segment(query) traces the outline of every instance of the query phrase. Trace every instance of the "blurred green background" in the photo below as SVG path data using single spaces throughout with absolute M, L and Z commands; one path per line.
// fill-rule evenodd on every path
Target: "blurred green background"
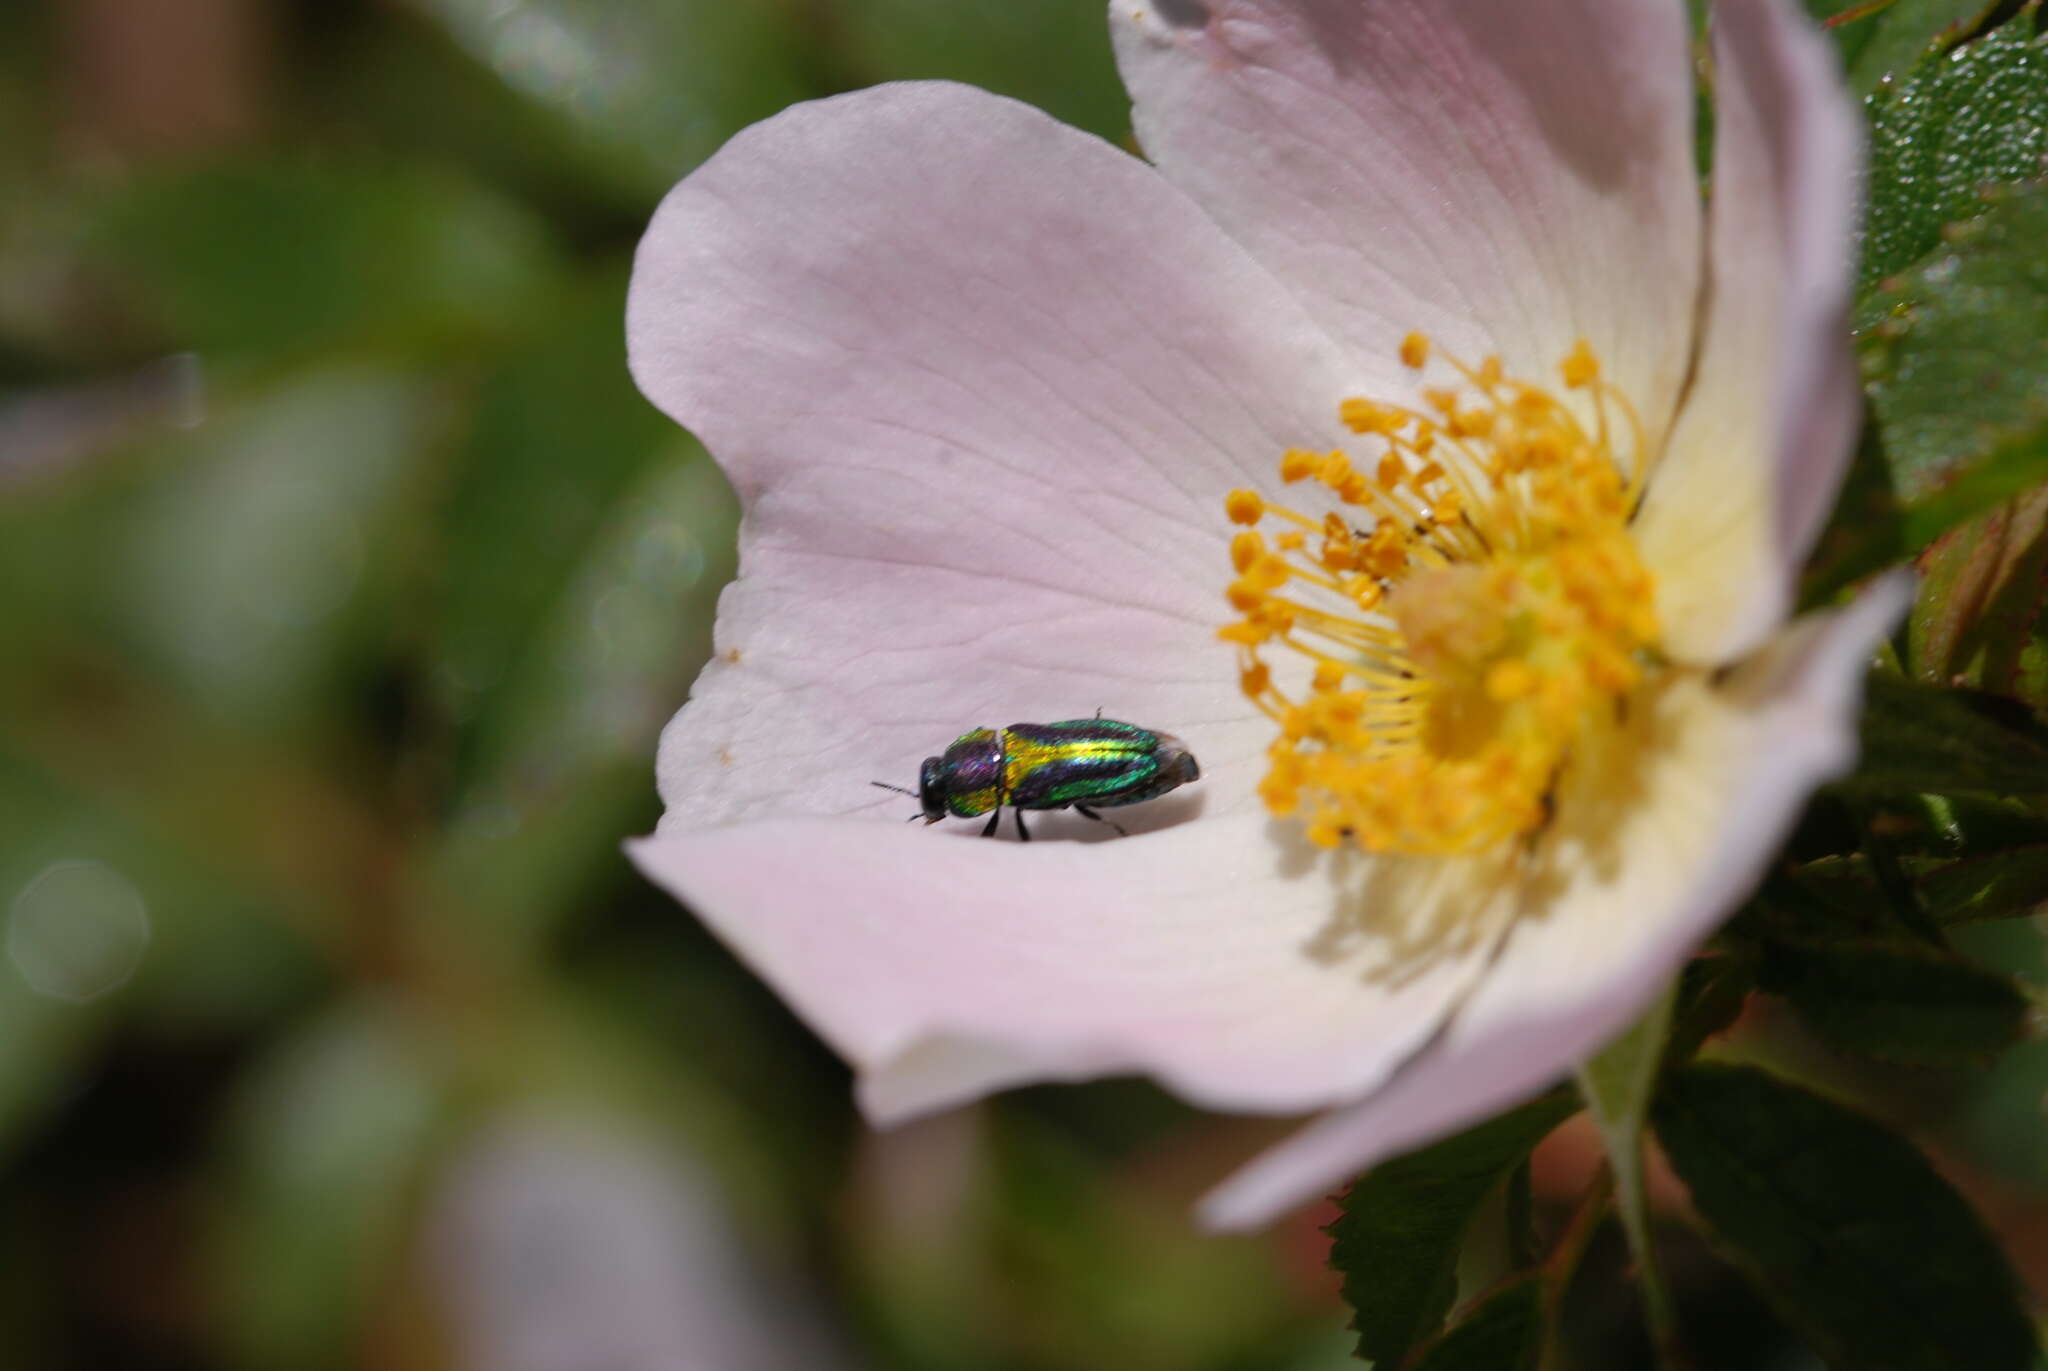
M 632 245 L 659 195 L 732 132 L 792 101 L 896 77 L 949 75 L 1017 95 L 1115 140 L 1129 127 L 1097 0 L 31 0 L 0 7 L 0 1261 L 0 1364 L 12 1368 L 1127 1368 L 1332 1368 L 1352 1364 L 1315 1214 L 1256 1238 L 1212 1239 L 1192 1231 L 1188 1202 L 1275 1129 L 1198 1115 L 1135 1083 L 1026 1092 L 881 1138 L 858 1125 L 841 1066 L 682 912 L 636 879 L 617 843 L 653 825 L 652 745 L 707 650 L 713 602 L 731 568 L 735 502 L 703 452 L 636 395 L 624 370 L 621 309 Z M 1956 1165 L 2029 1214 L 2045 1175 L 2035 1067 L 1964 1102 Z M 1680 1293 L 1711 1333 L 1703 1365 L 1806 1365 L 1722 1267 L 1679 1238 Z M 1573 1344 L 1588 1365 L 1641 1365 L 1645 1355 L 1613 1242 L 1587 1275 Z M 1585 1169 L 1568 1138 L 1549 1160 L 1557 1204 Z

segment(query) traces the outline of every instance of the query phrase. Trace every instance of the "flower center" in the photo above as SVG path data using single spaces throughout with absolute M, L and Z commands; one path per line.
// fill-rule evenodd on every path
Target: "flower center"
M 1565 390 L 1585 396 L 1584 415 L 1547 388 L 1504 376 L 1497 357 L 1473 366 L 1442 356 L 1456 383 L 1422 389 L 1423 409 L 1349 398 L 1339 409 L 1344 424 L 1372 444 L 1368 463 L 1343 452 L 1287 451 L 1279 466 L 1284 483 L 1315 482 L 1336 505 L 1319 519 L 1239 489 L 1227 498 L 1236 578 L 1226 596 L 1241 617 L 1220 632 L 1240 648 L 1241 689 L 1279 728 L 1260 793 L 1273 814 L 1302 816 L 1311 841 L 1332 848 L 1348 837 L 1367 850 L 1435 854 L 1477 850 L 1538 828 L 1575 741 L 1613 711 L 1658 659 L 1652 583 L 1626 526 L 1640 496 L 1648 453 L 1638 417 L 1582 340 L 1560 367 Z M 1309 659 L 1305 688 L 1283 690 L 1273 671 L 1281 648 Z M 1400 349 L 1403 363 L 1421 373 L 1432 364 L 1429 341 L 1412 333 Z

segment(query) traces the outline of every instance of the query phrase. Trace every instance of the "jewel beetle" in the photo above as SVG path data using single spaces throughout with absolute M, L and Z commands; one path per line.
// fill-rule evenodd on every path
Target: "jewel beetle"
M 1029 841 L 1022 812 L 1069 808 L 1125 832 L 1095 810 L 1140 803 L 1198 779 L 1201 772 L 1192 753 L 1173 735 L 1101 716 L 1042 724 L 1019 723 L 1000 729 L 978 728 L 958 737 L 939 755 L 924 759 L 916 791 L 878 781 L 874 785 L 918 798 L 927 824 L 948 817 L 990 816 L 981 836 L 994 836 L 1003 805 L 1013 808 L 1019 840 Z

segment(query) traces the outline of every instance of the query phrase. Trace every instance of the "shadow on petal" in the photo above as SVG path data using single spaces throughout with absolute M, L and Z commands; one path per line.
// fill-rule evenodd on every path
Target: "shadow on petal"
M 1354 963 L 1365 984 L 1399 989 L 1438 968 L 1489 959 L 1516 905 L 1517 863 L 1511 851 L 1449 858 L 1362 853 L 1352 846 L 1325 852 L 1307 841 L 1298 822 L 1275 819 L 1267 827 L 1278 852 L 1278 872 L 1284 879 L 1303 879 L 1321 869 L 1331 889 L 1330 909 L 1322 926 L 1303 946 L 1307 957 L 1327 965 Z
M 1651 800 L 1651 766 L 1675 748 L 1684 713 L 1673 683 L 1682 680 L 1695 689 L 1698 679 L 1667 673 L 1616 702 L 1613 716 L 1585 729 L 1552 791 L 1553 820 L 1531 844 L 1523 862 L 1517 919 L 1540 919 L 1585 875 L 1603 886 L 1617 881 L 1628 858 L 1624 837 L 1630 830 L 1629 818 Z

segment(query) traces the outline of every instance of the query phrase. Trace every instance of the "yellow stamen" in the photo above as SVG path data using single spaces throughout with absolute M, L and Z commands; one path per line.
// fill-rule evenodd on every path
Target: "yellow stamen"
M 1579 389 L 1587 385 L 1599 376 L 1600 369 L 1598 361 L 1586 340 L 1582 338 L 1575 345 L 1572 351 L 1564 360 L 1560 368 L 1565 385 L 1572 389 Z
M 1284 482 L 1295 483 L 1314 475 L 1321 467 L 1322 457 L 1318 454 L 1299 449 L 1292 449 L 1284 454 L 1280 466 L 1281 477 Z
M 1371 447 L 1360 455 L 1289 450 L 1279 462 L 1283 482 L 1314 481 L 1336 505 L 1320 518 L 1238 490 L 1227 498 L 1229 518 L 1246 528 L 1232 539 L 1229 601 L 1241 617 L 1221 632 L 1239 650 L 1242 691 L 1279 729 L 1259 793 L 1271 813 L 1302 817 L 1310 842 L 1330 848 L 1348 840 L 1368 850 L 1444 854 L 1506 842 L 1542 824 L 1551 792 L 1578 739 L 1658 662 L 1653 586 L 1627 529 L 1649 465 L 1640 420 L 1582 340 L 1559 366 L 1566 389 L 1585 394 L 1579 409 L 1544 387 L 1509 377 L 1496 356 L 1472 366 L 1439 352 L 1418 332 L 1400 343 L 1400 361 L 1418 373 L 1439 357 L 1458 384 L 1421 388 L 1422 409 L 1361 397 L 1344 400 L 1338 419 Z M 1276 681 L 1281 646 L 1309 664 L 1292 692 Z M 1253 528 L 1270 518 L 1282 523 L 1270 544 Z

